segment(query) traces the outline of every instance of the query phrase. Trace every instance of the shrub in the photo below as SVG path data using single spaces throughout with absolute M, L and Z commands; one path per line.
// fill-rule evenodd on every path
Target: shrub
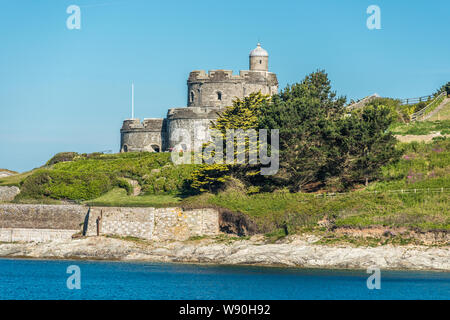
M 20 197 L 25 198 L 40 198 L 47 197 L 55 199 L 82 200 L 86 200 L 95 198 L 110 190 L 113 186 L 113 179 L 110 175 L 101 173 L 99 174 L 75 173 L 51 170 L 47 169 L 43 169 L 35 172 L 24 181 L 21 187 Z
M 74 152 L 60 152 L 62 153 L 58 153 L 49 160 L 47 161 L 46 166 L 50 166 L 60 162 L 73 161 L 76 156 L 78 156 L 78 153 Z

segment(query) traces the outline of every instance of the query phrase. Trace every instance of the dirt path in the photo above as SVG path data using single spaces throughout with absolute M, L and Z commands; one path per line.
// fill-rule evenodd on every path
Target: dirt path
M 433 138 L 441 136 L 450 137 L 450 135 L 447 134 L 443 135 L 438 132 L 439 133 L 434 133 L 426 135 L 395 135 L 395 138 L 401 142 L 405 143 L 409 143 L 414 141 L 427 143 L 432 141 L 434 139 Z

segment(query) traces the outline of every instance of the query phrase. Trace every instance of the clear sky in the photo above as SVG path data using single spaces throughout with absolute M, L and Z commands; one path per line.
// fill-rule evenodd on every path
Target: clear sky
M 316 0 L 267 1 L 237 0 L 154 1 L 144 0 L 39 0 L 0 0 L 0 168 L 24 171 L 40 166 L 54 154 L 63 151 L 90 152 L 108 150 L 119 151 L 119 130 L 123 119 L 130 117 L 131 82 L 135 82 L 135 100 L 136 118 L 164 117 L 168 108 L 186 106 L 186 82 L 189 72 L 196 69 L 231 69 L 235 72 L 248 69 L 248 55 L 259 40 L 269 53 L 269 69 L 277 73 L 281 89 L 287 84 L 301 81 L 305 75 L 318 69 L 326 69 L 337 93 L 357 100 L 374 92 L 384 96 L 404 98 L 431 94 L 441 85 L 450 80 L 450 0 L 419 1 L 415 0 Z M 73 3 L 81 7 L 81 30 L 70 30 L 66 27 L 67 7 Z M 368 5 L 378 5 L 381 10 L 381 30 L 369 30 L 366 25 Z

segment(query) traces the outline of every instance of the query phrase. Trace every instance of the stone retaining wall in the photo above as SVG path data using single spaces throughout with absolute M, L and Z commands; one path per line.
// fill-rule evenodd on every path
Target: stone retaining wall
M 71 239 L 73 235 L 80 230 L 68 230 L 46 229 L 7 228 L 0 228 L 0 242 L 42 242 L 58 240 L 64 240 Z
M 86 236 L 97 236 L 97 223 L 99 235 L 108 235 L 129 236 L 158 241 L 163 240 L 185 240 L 195 236 L 207 236 L 219 234 L 219 212 L 214 209 L 202 209 L 184 210 L 180 208 L 144 208 L 112 207 L 94 207 L 90 208 L 78 205 L 38 205 L 16 204 L 0 204 L 0 241 L 6 242 L 25 241 L 47 241 L 57 239 L 66 239 L 78 232 L 82 232 Z
M 23 204 L 0 204 L 0 228 L 20 228 L 43 229 L 81 230 L 88 208 L 80 205 L 45 205 Z
M 130 208 L 108 207 L 96 207 L 90 209 L 87 227 L 85 225 L 85 235 L 90 236 L 97 235 L 97 223 L 99 235 L 110 235 L 129 236 L 159 241 L 164 240 L 185 240 L 195 236 L 202 236 L 215 235 L 219 233 L 219 214 L 217 210 L 213 209 L 202 209 L 184 210 L 180 208 Z

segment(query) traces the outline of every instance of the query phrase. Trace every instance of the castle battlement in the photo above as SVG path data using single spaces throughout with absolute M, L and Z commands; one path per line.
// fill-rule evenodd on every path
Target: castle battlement
M 217 107 L 191 107 L 189 108 L 173 108 L 168 110 L 167 117 L 168 120 L 183 119 L 216 119 L 218 116 L 220 111 L 224 109 Z
M 193 83 L 200 82 L 243 82 L 254 80 L 267 80 L 271 81 L 276 80 L 276 76 L 274 73 L 266 71 L 244 70 L 240 70 L 238 74 L 233 74 L 233 70 L 226 70 L 219 69 L 215 70 L 209 70 L 207 74 L 204 70 L 197 70 L 190 72 L 188 80 L 188 85 Z
M 144 119 L 141 123 L 140 119 L 128 119 L 123 121 L 123 123 L 121 131 L 153 131 L 158 132 L 159 130 L 160 132 L 163 127 L 164 123 L 164 119 L 160 118 L 144 118 Z

